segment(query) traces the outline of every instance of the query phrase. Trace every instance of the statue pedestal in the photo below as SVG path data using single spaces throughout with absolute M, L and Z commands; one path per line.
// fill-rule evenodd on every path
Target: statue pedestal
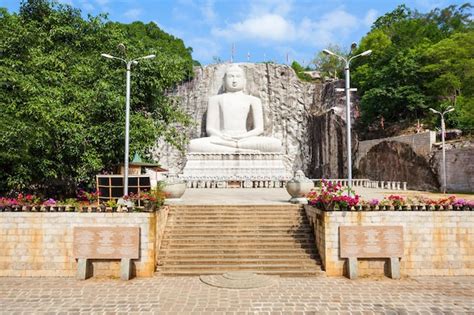
M 285 182 L 291 178 L 283 163 L 283 154 L 279 153 L 189 153 L 187 156 L 187 162 L 180 177 L 188 182 L 188 188 L 229 188 L 233 187 L 250 188 L 259 188 L 283 187 Z

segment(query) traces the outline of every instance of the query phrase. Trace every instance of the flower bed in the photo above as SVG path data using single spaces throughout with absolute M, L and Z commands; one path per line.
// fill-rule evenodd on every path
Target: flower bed
M 115 199 L 100 203 L 99 200 L 99 191 L 89 192 L 81 190 L 77 193 L 77 198 L 71 198 L 64 200 L 55 200 L 51 198 L 43 199 L 37 196 L 30 194 L 27 195 L 20 193 L 14 198 L 0 197 L 0 212 L 153 212 L 160 208 L 163 204 L 165 196 L 162 190 L 158 188 L 147 192 L 142 192 L 139 194 L 130 194 L 123 198 L 127 205 L 118 205 Z
M 445 211 L 449 210 L 456 211 L 474 211 L 474 201 L 468 201 L 451 196 L 445 198 L 435 199 L 431 199 L 421 196 L 409 198 L 398 195 L 392 195 L 385 197 L 381 200 L 373 199 L 369 201 L 361 199 L 360 196 L 351 191 L 350 193 L 339 184 L 333 184 L 324 180 L 321 182 L 319 191 L 313 190 L 307 195 L 308 204 L 325 211 L 336 211 L 340 210 L 345 211 L 412 211 Z

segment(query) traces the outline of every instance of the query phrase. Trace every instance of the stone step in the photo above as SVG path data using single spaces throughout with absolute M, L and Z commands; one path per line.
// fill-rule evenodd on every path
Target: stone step
M 283 238 L 291 238 L 298 239 L 303 238 L 312 237 L 310 233 L 306 232 L 293 231 L 289 232 L 278 232 L 261 231 L 255 230 L 246 232 L 240 231 L 232 232 L 234 231 L 221 230 L 219 235 L 213 234 L 204 233 L 189 231 L 183 231 L 183 233 L 176 233 L 173 231 L 165 231 L 164 238 L 178 238 L 182 239 L 189 238 L 216 239 L 234 239 L 239 236 L 243 239 L 254 237 L 258 239 L 261 238 L 276 238 L 274 239 Z
M 223 272 L 234 270 L 266 270 L 270 271 L 297 270 L 319 270 L 321 269 L 320 265 L 315 264 L 301 264 L 296 266 L 287 264 L 270 264 L 266 265 L 260 264 L 235 264 L 209 264 L 179 265 L 168 265 L 158 266 L 157 270 L 161 271 L 170 270 L 211 270 Z
M 299 224 L 303 223 L 310 224 L 306 219 L 298 218 L 264 218 L 266 219 L 258 218 L 232 218 L 214 217 L 202 218 L 190 217 L 188 218 L 169 218 L 169 222 L 170 226 L 181 224 L 192 224 L 207 223 L 218 224 L 222 223 L 235 224 L 251 224 L 256 225 L 270 223 L 276 223 L 285 224 L 285 223 L 290 225 L 295 224 Z
M 214 221 L 223 220 L 230 220 L 238 222 L 246 222 L 265 221 L 290 222 L 294 221 L 305 222 L 309 222 L 305 218 L 297 216 L 288 215 L 282 216 L 275 216 L 271 215 L 267 216 L 240 216 L 230 215 L 200 216 L 181 216 L 177 217 L 169 216 L 169 220 L 174 223 L 174 220 L 181 221 L 189 220 L 198 221 L 210 220 Z
M 242 247 L 246 244 L 261 245 L 271 245 L 272 243 L 276 243 L 282 246 L 284 245 L 289 246 L 310 243 L 314 243 L 312 236 L 304 237 L 281 236 L 275 237 L 259 237 L 251 235 L 247 237 L 243 237 L 239 235 L 231 236 L 226 235 L 225 238 L 211 235 L 209 237 L 191 236 L 187 236 L 165 235 L 162 240 L 162 244 L 193 244 L 197 246 L 201 244 L 206 245 L 219 245 L 238 246 Z
M 295 270 L 278 270 L 274 271 L 268 270 L 247 270 L 245 271 L 253 272 L 257 274 L 271 275 L 275 276 L 286 277 L 318 277 L 325 276 L 325 273 L 321 270 L 317 269 L 313 270 L 304 270 L 299 269 Z M 158 271 L 156 275 L 166 277 L 171 276 L 175 277 L 182 276 L 190 276 L 211 275 L 222 274 L 229 271 L 237 271 L 235 270 L 230 270 L 216 271 L 212 269 L 204 269 L 202 270 L 172 270 Z
M 285 204 L 275 206 L 263 205 L 259 206 L 249 205 L 221 205 L 205 206 L 199 205 L 191 206 L 185 205 L 171 206 L 167 224 L 159 252 L 157 270 L 160 275 L 184 275 L 219 274 L 230 271 L 245 270 L 266 274 L 301 276 L 310 276 L 321 275 L 320 258 L 317 252 L 312 231 L 303 209 L 300 205 L 292 205 Z
M 241 248 L 233 249 L 232 248 L 228 249 L 215 249 L 203 248 L 195 247 L 197 248 L 173 249 L 162 248 L 159 251 L 160 256 L 166 257 L 177 256 L 181 256 L 185 255 L 191 257 L 202 257 L 227 255 L 230 256 L 236 256 L 240 255 L 270 257 L 274 255 L 278 256 L 282 256 L 289 255 L 287 256 L 303 255 L 305 256 L 310 255 L 317 256 L 318 254 L 316 248 L 310 248 L 306 249 L 302 248 L 282 249 L 245 249 Z
M 167 266 L 171 267 L 178 266 L 182 267 L 187 266 L 191 267 L 195 265 L 243 265 L 241 266 L 250 265 L 264 266 L 271 265 L 275 265 L 275 264 L 288 266 L 299 267 L 315 267 L 320 265 L 317 260 L 309 258 L 301 259 L 302 258 L 288 259 L 280 259 L 276 258 L 270 259 L 260 259 L 244 258 L 240 259 L 224 258 L 216 258 L 212 259 L 205 259 L 183 260 L 185 259 L 177 260 L 160 260 L 157 265 L 163 267 Z
M 231 214 L 236 215 L 247 215 L 251 216 L 256 215 L 302 215 L 305 213 L 301 210 L 287 210 L 269 211 L 271 210 L 265 211 L 257 211 L 237 210 L 227 211 L 217 210 L 213 211 L 203 210 L 185 210 L 181 211 L 170 211 L 168 215 L 227 215 Z
M 225 223 L 221 223 L 221 225 L 217 226 L 212 222 L 211 223 L 207 222 L 199 221 L 192 224 L 176 224 L 176 222 L 171 222 L 166 228 L 173 229 L 188 229 L 197 227 L 198 228 L 205 229 L 228 228 L 226 227 L 232 228 L 236 227 L 237 228 L 247 227 L 267 229 L 266 228 L 272 229 L 270 228 L 297 228 L 302 227 L 307 228 L 311 226 L 306 223 L 289 224 L 288 222 L 276 222 L 272 221 L 260 223 L 256 224 L 255 222 L 249 223 L 236 222 L 230 223 L 231 222 Z
M 191 231 L 194 233 L 199 233 L 201 232 L 205 234 L 213 233 L 232 232 L 247 232 L 270 233 L 281 233 L 286 234 L 296 232 L 303 232 L 308 234 L 312 234 L 312 229 L 308 226 L 246 226 L 230 225 L 217 227 L 215 226 L 205 225 L 207 226 L 173 226 L 168 229 L 167 232 L 174 233 L 182 233 L 187 231 Z
M 264 234 L 273 235 L 311 235 L 311 229 L 272 229 L 264 230 L 266 229 L 251 228 L 241 229 L 231 228 L 206 230 L 195 228 L 189 229 L 175 229 L 165 232 L 165 235 L 200 235 L 204 236 L 211 235 L 216 236 L 216 232 L 222 235 L 245 235 L 266 235 Z
M 179 210 L 186 210 L 203 209 L 207 210 L 222 209 L 230 210 L 237 209 L 235 210 L 251 209 L 255 209 L 264 210 L 268 209 L 279 210 L 291 210 L 289 209 L 298 210 L 303 209 L 303 205 L 284 203 L 286 204 L 274 204 L 270 205 L 266 204 L 258 205 L 253 204 L 251 205 L 246 205 L 238 204 L 234 205 L 230 204 L 226 205 L 214 205 L 216 204 L 208 205 L 203 205 L 199 204 L 195 205 L 170 205 L 170 211 Z
M 293 260 L 297 259 L 300 260 L 310 259 L 319 262 L 319 256 L 316 254 L 308 254 L 304 253 L 298 254 L 268 254 L 266 255 L 261 253 L 255 254 L 240 254 L 242 253 L 234 254 L 209 254 L 205 255 L 201 254 L 194 254 L 185 253 L 181 254 L 163 254 L 160 259 L 161 262 L 174 261 L 196 261 L 219 260 L 225 259 L 250 260 L 266 261 L 273 260 Z
M 164 240 L 162 243 L 162 249 L 179 248 L 200 248 L 233 249 L 235 250 L 240 249 L 266 249 L 264 248 L 273 249 L 279 249 L 283 250 L 288 249 L 297 249 L 301 248 L 305 249 L 314 247 L 314 241 L 309 240 L 296 242 L 294 241 L 271 241 L 263 242 L 259 241 L 257 242 L 253 242 L 250 240 L 246 240 L 244 243 L 242 240 L 228 241 L 224 241 L 220 242 L 216 240 L 211 242 L 207 241 L 203 242 L 199 242 L 187 240 Z
M 205 256 L 201 255 L 164 255 L 159 261 L 166 264 L 194 264 L 198 263 L 207 264 L 212 264 L 218 262 L 222 262 L 222 264 L 234 263 L 237 264 L 241 263 L 244 264 L 252 263 L 257 264 L 267 264 L 276 262 L 279 263 L 291 264 L 308 263 L 314 263 L 319 264 L 319 257 L 315 255 L 299 254 L 301 255 L 260 255 L 262 254 L 254 255 L 229 255 L 224 254 L 222 255 L 209 255 Z

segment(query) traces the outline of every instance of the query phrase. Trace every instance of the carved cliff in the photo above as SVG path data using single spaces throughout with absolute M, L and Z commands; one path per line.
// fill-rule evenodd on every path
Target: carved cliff
M 311 176 L 315 173 L 313 168 L 321 163 L 331 165 L 321 176 L 329 177 L 337 173 L 341 165 L 339 153 L 344 151 L 344 142 L 334 138 L 332 133 L 337 131 L 341 124 L 346 125 L 338 114 L 344 112 L 340 107 L 342 97 L 335 97 L 333 83 L 324 84 L 303 82 L 299 80 L 291 67 L 285 65 L 243 63 L 239 64 L 244 70 L 246 77 L 245 93 L 261 98 L 264 114 L 264 135 L 280 139 L 284 145 L 285 165 L 290 172 L 300 169 Z M 206 111 L 209 97 L 221 93 L 224 73 L 229 64 L 219 64 L 195 68 L 195 76 L 193 80 L 177 87 L 172 94 L 180 99 L 180 105 L 196 122 L 195 126 L 185 131 L 191 139 L 207 136 L 205 131 Z M 178 151 L 163 143 L 158 143 L 155 154 L 162 166 L 174 172 L 179 172 L 183 169 L 185 162 L 185 154 Z M 318 155 L 318 163 L 313 162 L 314 157 L 314 150 L 320 150 L 320 145 L 331 145 L 335 150 L 323 150 L 323 153 Z M 324 123 L 315 117 L 329 115 L 333 118 Z M 326 133 L 327 139 L 323 143 L 317 133 Z

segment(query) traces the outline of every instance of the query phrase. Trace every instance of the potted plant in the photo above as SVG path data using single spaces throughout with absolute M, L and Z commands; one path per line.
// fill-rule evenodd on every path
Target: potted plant
M 116 212 L 117 208 L 117 203 L 115 199 L 112 199 L 107 201 L 106 200 L 105 204 L 107 208 L 107 211 L 109 208 L 111 212 Z
M 379 204 L 379 209 L 383 211 L 386 211 L 390 210 L 391 204 L 390 206 L 391 202 L 387 199 L 385 198 L 381 200 Z
M 43 207 L 45 210 L 46 211 L 50 211 L 52 207 L 56 205 L 56 200 L 55 200 L 51 198 L 47 199 L 47 200 L 43 202 Z
M 396 195 L 390 195 L 388 198 L 388 199 L 393 207 L 394 207 L 394 210 L 400 210 L 404 209 L 401 207 L 406 206 L 406 201 L 402 196 Z
M 338 210 L 348 210 L 357 205 L 358 205 L 360 197 L 352 191 L 347 191 L 343 189 L 340 184 L 333 184 L 327 181 L 323 180 L 320 184 L 320 188 L 319 193 L 314 189 L 307 195 L 308 203 L 311 205 L 327 211 Z
M 375 211 L 377 207 L 378 207 L 380 202 L 379 201 L 378 199 L 371 199 L 370 203 L 369 201 L 369 206 L 372 211 Z

